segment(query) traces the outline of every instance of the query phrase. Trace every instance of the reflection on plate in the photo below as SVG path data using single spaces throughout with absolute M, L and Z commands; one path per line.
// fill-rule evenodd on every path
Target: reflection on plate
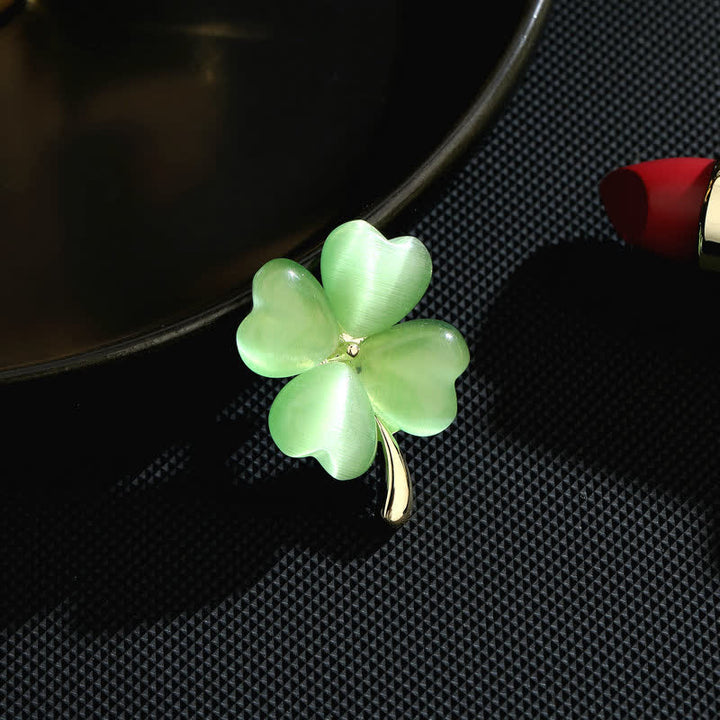
M 308 263 L 327 230 L 346 218 L 365 217 L 382 228 L 434 181 L 484 128 L 517 77 L 538 34 L 547 1 L 509 1 L 503 14 L 488 6 L 486 21 L 478 23 L 475 9 L 455 0 L 431 11 L 402 1 L 372 0 L 360 4 L 325 0 L 274 3 L 191 0 L 134 0 L 109 6 L 85 0 L 28 0 L 0 25 L 0 134 L 0 285 L 5 312 L 0 317 L 0 379 L 10 380 L 79 367 L 140 350 L 196 329 L 239 307 L 247 300 L 251 276 L 268 258 L 287 255 Z

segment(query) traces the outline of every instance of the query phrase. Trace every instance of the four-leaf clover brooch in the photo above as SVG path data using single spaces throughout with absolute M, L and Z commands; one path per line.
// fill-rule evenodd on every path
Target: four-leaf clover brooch
M 237 347 L 244 362 L 254 373 L 273 378 L 294 377 L 280 391 L 269 410 L 269 432 L 280 450 L 291 457 L 315 457 L 329 474 L 339 480 L 354 479 L 367 471 L 375 458 L 378 442 L 382 443 L 386 464 L 387 494 L 382 515 L 391 524 L 401 524 L 411 515 L 412 491 L 407 466 L 393 435 L 399 430 L 417 436 L 429 436 L 445 430 L 458 413 L 454 382 L 469 364 L 469 352 L 463 337 L 453 326 L 439 320 L 401 320 L 422 298 L 430 282 L 432 267 L 429 252 L 417 238 L 408 236 L 388 239 L 363 219 L 343 223 L 329 234 L 323 247 L 319 266 L 324 288 L 307 268 L 289 259 L 274 259 L 261 266 L 252 284 L 253 309 L 237 329 Z

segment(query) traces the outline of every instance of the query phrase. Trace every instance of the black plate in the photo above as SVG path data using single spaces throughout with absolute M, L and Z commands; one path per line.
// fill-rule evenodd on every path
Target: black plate
M 413 2 L 314 0 L 310 2 L 210 2 L 206 0 L 131 0 L 118 4 L 85 0 L 30 0 L 6 13 L 0 32 L 0 289 L 4 311 L 0 319 L 0 381 L 48 374 L 134 353 L 203 327 L 247 302 L 252 274 L 269 258 L 286 255 L 310 263 L 329 228 L 346 219 L 360 216 L 385 227 L 459 157 L 490 121 L 518 77 L 542 25 L 548 0 L 506 1 L 503 9 L 452 0 L 429 8 Z

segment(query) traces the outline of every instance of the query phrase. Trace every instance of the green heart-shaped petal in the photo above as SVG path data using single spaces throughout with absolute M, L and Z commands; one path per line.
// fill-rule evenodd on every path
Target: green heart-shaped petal
M 338 322 L 347 333 L 357 338 L 363 338 L 386 329 L 402 319 L 421 299 L 430 282 L 432 265 L 429 253 L 420 241 L 410 236 L 387 239 L 366 221 L 354 220 L 341 225 L 330 233 L 323 247 L 321 258 L 321 272 L 323 284 Z
M 283 258 L 271 260 L 262 266 L 253 279 L 253 310 L 239 326 L 236 337 L 238 349 L 245 364 L 256 373 L 268 377 L 286 377 L 298 374 L 316 365 L 330 355 L 338 345 L 340 331 L 322 287 L 308 270 L 294 261 Z
M 462 336 L 452 325 L 436 320 L 413 320 L 395 326 L 384 332 L 369 338 L 362 343 L 355 364 L 360 370 L 360 377 L 376 413 L 392 430 L 399 429 L 414 435 L 425 436 L 439 433 L 450 425 L 457 413 L 457 402 L 454 384 L 456 379 L 469 365 L 469 351 Z
M 377 446 L 377 431 L 372 408 L 357 373 L 341 362 L 331 362 L 314 368 L 291 380 L 278 394 L 269 411 L 269 429 L 273 439 L 282 452 L 293 457 L 314 456 L 328 473 L 339 480 L 355 478 L 364 473 L 373 461 Z

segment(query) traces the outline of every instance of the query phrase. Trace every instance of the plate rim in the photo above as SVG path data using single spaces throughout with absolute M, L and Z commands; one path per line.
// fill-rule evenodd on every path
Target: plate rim
M 522 17 L 508 45 L 483 86 L 467 109 L 435 148 L 411 174 L 391 190 L 385 197 L 358 216 L 380 228 L 395 220 L 454 167 L 481 133 L 487 129 L 511 94 L 527 65 L 543 27 L 551 4 L 551 0 L 528 0 Z M 126 339 L 62 358 L 0 370 L 0 384 L 47 377 L 102 365 L 124 358 L 139 355 L 189 336 L 246 307 L 251 297 L 251 284 L 247 283 L 242 289 L 229 298 L 188 317 L 133 336 Z M 319 243 L 295 259 L 302 264 L 311 265 L 317 260 L 323 243 Z

